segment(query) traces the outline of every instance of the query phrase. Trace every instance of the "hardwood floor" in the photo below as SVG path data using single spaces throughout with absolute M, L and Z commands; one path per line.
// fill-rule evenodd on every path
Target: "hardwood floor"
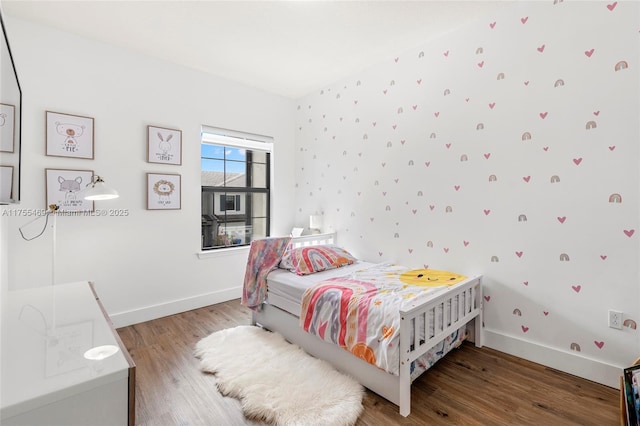
M 618 390 L 585 380 L 487 348 L 479 348 L 467 343 L 453 351 L 415 381 L 412 387 L 412 413 L 406 418 L 400 416 L 396 406 L 367 390 L 363 403 L 364 411 L 356 425 L 600 425 L 619 425 Z M 238 400 L 221 396 L 215 386 L 214 376 L 199 371 L 198 360 L 191 354 L 197 341 L 215 331 L 250 323 L 250 312 L 235 300 L 119 329 L 119 334 L 136 364 L 136 425 L 167 426 L 259 425 L 264 423 L 244 418 Z

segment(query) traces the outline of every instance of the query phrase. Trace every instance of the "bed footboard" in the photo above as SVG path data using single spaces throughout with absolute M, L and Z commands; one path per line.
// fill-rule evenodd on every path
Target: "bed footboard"
M 400 401 L 399 406 L 401 415 L 406 416 L 410 413 L 410 367 L 412 362 L 427 352 L 431 348 L 463 326 L 475 319 L 475 346 L 481 346 L 482 304 L 481 276 L 470 278 L 460 284 L 451 287 L 441 294 L 425 302 L 416 300 L 401 311 L 400 336 Z

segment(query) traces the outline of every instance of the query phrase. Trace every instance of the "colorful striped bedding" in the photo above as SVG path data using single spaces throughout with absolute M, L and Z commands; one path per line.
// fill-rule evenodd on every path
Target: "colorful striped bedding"
M 399 370 L 400 311 L 404 304 L 417 298 L 429 298 L 466 277 L 445 271 L 423 270 L 414 270 L 395 264 L 383 263 L 359 270 L 347 275 L 324 280 L 307 289 L 303 296 L 300 320 L 300 324 L 303 329 L 325 341 L 339 345 L 356 356 L 390 373 L 397 375 Z M 464 330 L 459 330 L 431 350 L 413 365 L 416 376 L 464 339 Z M 434 331 L 424 331 L 424 324 L 421 324 L 420 335 Z

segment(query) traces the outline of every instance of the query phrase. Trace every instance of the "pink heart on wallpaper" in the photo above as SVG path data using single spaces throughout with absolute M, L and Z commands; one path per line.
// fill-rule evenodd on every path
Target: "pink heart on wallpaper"
M 523 325 L 524 326 L 521 326 L 522 331 L 526 333 L 529 329 L 529 327 L 527 327 Z
M 417 209 L 412 209 L 412 213 L 415 215 L 417 213 Z
M 482 68 L 484 64 L 484 61 L 479 62 L 478 65 L 477 63 L 478 67 Z
M 615 150 L 616 146 L 610 146 L 607 148 L 611 151 Z
M 409 248 L 408 251 L 410 254 L 413 252 L 413 249 Z
M 495 106 L 496 105 L 494 101 L 493 103 L 489 103 L 490 110 L 491 108 L 492 110 Z
M 383 252 L 378 252 L 379 256 L 381 257 L 383 254 Z
M 412 107 L 414 111 L 417 109 L 418 105 L 413 105 Z
M 634 229 L 629 229 L 631 230 L 624 230 L 624 234 L 628 237 L 632 237 L 634 235 L 635 231 Z
M 566 219 L 566 217 L 564 216 L 562 217 L 557 217 L 557 219 L 560 223 L 564 223 Z
M 399 57 L 397 57 L 393 60 L 397 63 L 399 61 Z
M 525 81 L 524 83 L 527 87 L 529 85 L 529 81 Z
M 396 178 L 394 180 L 396 184 L 400 181 L 398 180 L 400 179 Z
M 490 28 L 494 29 L 493 28 L 495 27 L 496 23 L 495 21 L 489 24 Z
M 485 159 L 489 159 L 489 158 L 491 155 L 491 153 L 485 153 L 484 156 Z
M 361 194 L 361 192 L 359 191 L 357 193 L 359 197 Z
M 547 311 L 543 311 L 543 314 L 546 316 L 548 316 L 549 312 Z
M 444 252 L 447 253 L 449 252 L 449 248 L 443 248 Z
M 581 161 L 582 163 L 582 158 L 574 158 L 573 161 L 576 165 L 580 165 Z
M 374 221 L 374 217 L 370 217 L 370 221 L 373 222 Z
M 436 118 L 439 117 L 440 112 L 439 114 L 439 112 L 435 112 L 434 115 Z
M 392 124 L 392 128 L 395 130 L 397 126 L 395 123 L 393 126 Z
M 449 53 L 449 51 L 447 51 L 442 54 L 446 57 L 448 57 Z
M 528 183 L 530 180 L 531 176 L 527 176 L 523 177 L 523 180 Z
M 374 121 L 373 123 L 372 121 L 372 126 L 374 126 L 374 128 L 377 124 L 378 123 Z
M 523 253 L 522 251 L 516 251 L 515 254 L 520 258 L 522 257 Z
M 454 188 L 457 192 L 460 188 L 460 186 L 459 185 L 455 185 Z
M 521 18 L 522 25 L 523 24 L 525 24 L 527 22 L 528 18 L 529 17 L 523 17 L 525 18 Z
M 362 156 L 362 152 L 359 152 L 358 155 L 360 158 Z
M 579 293 L 581 290 L 581 285 L 572 285 L 572 289 L 577 293 Z
M 490 214 L 490 210 L 486 209 L 485 208 L 484 213 L 485 215 L 489 215 Z
M 524 281 L 523 283 L 526 287 L 527 285 L 528 287 L 529 283 L 528 281 Z
M 594 52 L 594 49 L 593 48 L 589 50 L 584 52 L 587 57 L 591 57 Z
M 384 196 L 386 196 L 387 192 L 385 191 L 383 191 L 382 194 Z
M 536 49 L 538 50 L 538 51 L 542 53 L 544 51 L 545 47 L 544 43 L 543 45 L 542 45 Z
M 484 296 L 485 301 L 488 301 L 486 302 L 490 301 L 491 297 L 492 296 Z
M 418 79 L 417 82 L 418 85 L 420 85 L 422 81 L 422 79 Z
M 596 116 L 599 116 L 600 111 L 598 110 L 599 111 L 595 111 L 592 113 Z
M 607 255 L 600 255 L 600 257 L 602 260 L 606 260 L 607 259 Z
M 434 210 L 435 206 L 433 205 L 429 205 L 430 210 Z
M 354 104 L 357 104 L 358 102 L 358 100 L 354 100 Z
M 384 167 L 386 166 L 386 162 L 382 162 L 381 164 L 383 168 Z
M 405 144 L 405 140 L 401 140 L 400 142 L 402 146 L 403 145 Z
M 451 147 L 451 143 L 446 143 L 448 144 L 445 144 L 447 149 L 449 149 Z
M 607 6 L 606 6 L 609 11 L 613 11 L 617 5 L 617 1 L 611 4 L 607 4 Z
M 383 91 L 383 95 L 384 93 L 386 95 L 387 93 L 387 89 L 384 89 Z
M 431 163 L 432 162 L 428 161 L 426 163 L 425 161 L 425 166 L 428 167 L 429 167 Z
M 463 239 L 463 244 L 465 247 L 469 245 L 469 241 L 464 241 Z
M 539 113 L 540 118 L 545 119 L 547 117 L 548 113 L 549 112 L 542 112 L 544 113 Z
M 544 152 L 545 151 L 548 151 L 549 147 L 547 146 L 548 147 L 543 147 Z
M 602 341 L 594 341 L 594 343 L 600 350 L 604 346 L 604 342 Z

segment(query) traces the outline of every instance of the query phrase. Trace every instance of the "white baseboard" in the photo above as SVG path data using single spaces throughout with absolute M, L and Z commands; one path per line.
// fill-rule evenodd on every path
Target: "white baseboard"
M 240 298 L 242 293 L 242 286 L 236 287 L 182 299 L 176 300 L 161 304 L 153 305 L 133 310 L 111 314 L 109 315 L 113 323 L 115 328 L 119 328 L 134 324 L 140 323 L 175 314 L 235 299 Z
M 483 334 L 483 342 L 484 346 L 537 363 L 555 369 L 617 389 L 619 388 L 619 380 L 623 367 L 616 366 L 586 357 L 577 352 L 571 352 L 544 346 L 515 337 L 502 334 L 485 328 Z

